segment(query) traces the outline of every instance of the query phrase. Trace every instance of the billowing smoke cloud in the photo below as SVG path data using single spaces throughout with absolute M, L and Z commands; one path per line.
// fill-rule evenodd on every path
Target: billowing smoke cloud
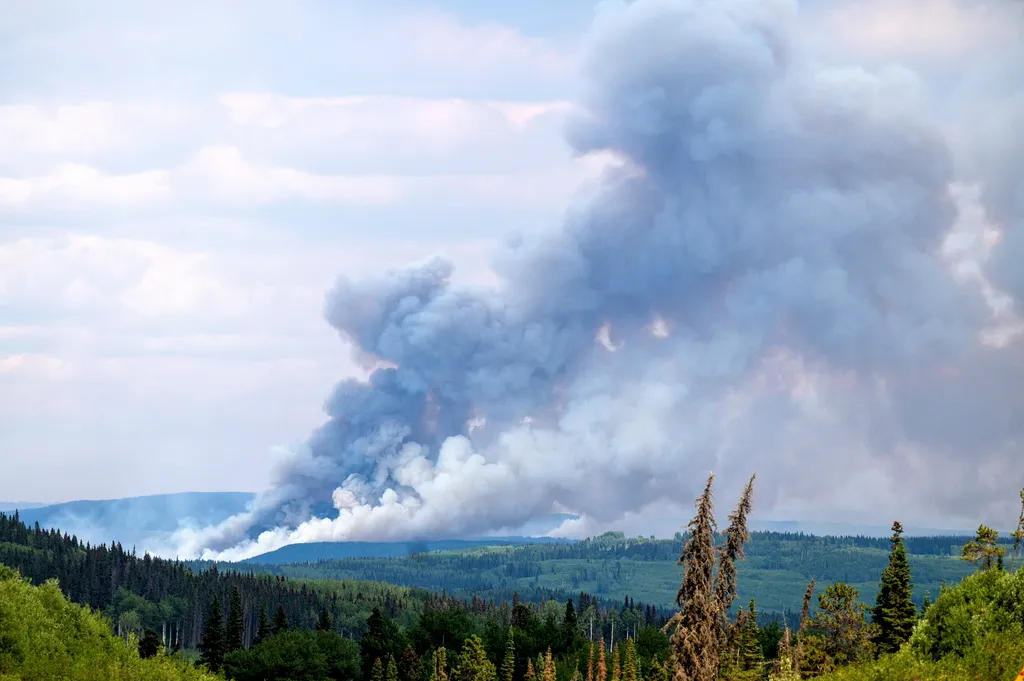
M 450 285 L 451 266 L 440 259 L 369 280 L 341 280 L 326 298 L 326 317 L 372 371 L 368 382 L 344 380 L 325 404 L 329 419 L 278 472 L 278 483 L 261 497 L 254 511 L 210 530 L 181 537 L 185 551 L 236 559 L 292 542 L 478 534 L 565 509 L 581 514 L 585 528 L 605 526 L 663 500 L 688 504 L 709 469 L 718 471 L 726 489 L 759 472 L 759 509 L 883 512 L 972 519 L 1007 509 L 1023 479 L 1022 456 L 1024 354 L 1005 295 L 1023 295 L 1021 119 L 1000 108 L 1003 143 L 961 130 L 955 144 L 950 131 L 956 110 L 933 111 L 927 83 L 908 67 L 839 68 L 812 50 L 797 4 L 783 0 L 639 0 L 602 4 L 588 46 L 587 95 L 566 136 L 577 153 L 604 153 L 618 159 L 585 206 L 571 210 L 562 229 L 534 240 L 513 240 L 497 257 L 500 291 L 467 291 Z M 985 230 L 1003 235 L 990 259 Z

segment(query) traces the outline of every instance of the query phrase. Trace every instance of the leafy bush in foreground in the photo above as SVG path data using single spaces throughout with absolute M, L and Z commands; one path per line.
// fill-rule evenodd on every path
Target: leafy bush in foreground
M 100 616 L 67 600 L 54 580 L 36 588 L 23 579 L 14 571 L 0 564 L 0 681 L 203 681 L 217 678 L 163 655 L 144 660 L 139 657 L 137 646 L 114 635 L 106 621 Z
M 884 656 L 868 664 L 841 669 L 821 679 L 829 681 L 957 681 L 962 680 L 1013 681 L 1024 665 L 1024 569 L 1011 574 L 993 568 L 975 574 L 953 587 L 945 588 L 928 610 L 909 641 L 898 654 Z

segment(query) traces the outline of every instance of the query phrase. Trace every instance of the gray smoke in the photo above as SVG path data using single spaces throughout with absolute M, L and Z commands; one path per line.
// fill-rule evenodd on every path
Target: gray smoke
M 988 280 L 1009 293 L 1024 296 L 1021 134 L 1003 109 L 1006 144 L 969 136 L 956 148 L 920 93 L 925 87 L 912 70 L 896 66 L 877 70 L 825 67 L 801 40 L 798 6 L 784 0 L 639 0 L 602 4 L 589 43 L 583 111 L 570 124 L 566 139 L 579 154 L 605 152 L 619 158 L 587 205 L 573 209 L 557 234 L 511 241 L 495 261 L 501 290 L 469 292 L 450 285 L 451 265 L 440 259 L 369 280 L 341 279 L 326 299 L 325 316 L 373 372 L 368 381 L 344 380 L 325 404 L 329 419 L 277 473 L 278 481 L 250 513 L 181 540 L 194 553 L 240 558 L 291 542 L 378 538 L 407 539 L 488 532 L 563 508 L 580 514 L 583 528 L 605 526 L 661 500 L 689 503 L 709 469 L 734 486 L 758 472 L 760 509 L 901 513 L 930 519 L 977 518 L 1009 509 L 1024 478 L 1019 464 L 1024 417 L 1022 342 L 1010 332 L 994 345 L 981 332 L 1012 325 L 1013 314 L 994 305 Z M 949 253 L 950 233 L 974 239 L 964 223 L 972 205 L 1003 233 L 993 257 Z M 981 184 L 978 204 L 955 183 L 967 180 Z M 966 258 L 976 277 L 954 276 Z

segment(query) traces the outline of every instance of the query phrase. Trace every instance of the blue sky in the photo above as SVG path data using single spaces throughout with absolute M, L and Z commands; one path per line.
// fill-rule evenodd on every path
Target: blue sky
M 492 286 L 491 253 L 511 234 L 556 231 L 584 185 L 615 160 L 602 154 L 574 158 L 564 138 L 565 122 L 584 94 L 581 53 L 596 9 L 591 0 L 383 0 L 379 2 L 245 1 L 154 3 L 102 0 L 88 3 L 12 0 L 0 18 L 0 450 L 4 462 L 0 500 L 56 501 L 194 490 L 261 490 L 288 447 L 301 442 L 324 420 L 322 404 L 340 378 L 358 373 L 346 347 L 323 319 L 324 295 L 339 274 L 358 279 L 441 254 L 455 263 L 455 281 L 466 286 Z M 1011 45 L 1016 30 L 972 0 L 867 0 L 838 3 L 803 2 L 801 47 L 836 63 L 913 70 L 919 92 L 900 92 L 899 105 L 917 95 L 963 157 L 964 178 L 987 181 L 988 203 L 1013 214 L 1015 152 L 991 131 L 986 147 L 973 122 L 989 115 L 987 131 L 1007 130 L 1022 102 L 1019 67 L 969 70 L 990 45 Z M 971 257 L 988 246 L 965 236 Z M 1004 275 L 1019 272 L 1004 255 Z

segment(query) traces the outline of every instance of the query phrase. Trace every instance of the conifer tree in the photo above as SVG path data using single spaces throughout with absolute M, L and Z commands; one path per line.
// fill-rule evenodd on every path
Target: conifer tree
M 139 657 L 143 659 L 147 659 L 158 655 L 161 648 L 161 644 L 159 636 L 155 630 L 150 629 L 146 629 L 143 636 L 138 643 L 138 647 Z
M 242 649 L 244 644 L 244 617 L 240 593 L 236 586 L 234 587 L 230 597 L 226 628 L 224 638 L 224 652 L 227 653 L 237 650 Z
M 432 679 L 434 681 L 448 681 L 446 650 L 443 646 L 436 649 L 434 657 L 434 669 Z
M 549 646 L 544 661 L 543 681 L 555 681 L 556 675 L 556 662 L 553 660 L 551 648 Z
M 726 542 L 719 555 L 718 569 L 715 579 L 715 598 L 718 605 L 720 621 L 723 627 L 723 633 L 729 610 L 737 596 L 736 581 L 737 570 L 736 562 L 744 557 L 744 545 L 749 539 L 749 533 L 747 529 L 747 518 L 752 508 L 753 496 L 753 486 L 756 476 L 752 476 L 745 487 L 738 505 L 729 516 L 730 523 L 726 531 Z
M 219 600 L 215 597 L 208 612 L 204 625 L 202 636 L 199 646 L 200 654 L 199 663 L 206 665 L 209 670 L 215 673 L 220 672 L 225 652 L 225 636 Z
M 370 681 L 384 681 L 384 668 L 381 660 L 378 656 L 371 667 Z
M 747 677 L 760 680 L 764 663 L 764 657 L 759 640 L 760 631 L 757 622 L 757 613 L 755 600 L 751 598 L 740 631 L 740 643 L 738 659 L 740 670 L 748 673 Z
M 505 652 L 501 669 L 500 681 L 513 681 L 515 664 L 515 649 L 513 628 L 509 627 Z
M 865 616 L 867 607 L 861 603 L 858 591 L 853 587 L 844 583 L 836 583 L 827 587 L 825 591 L 819 595 L 819 609 L 811 620 L 810 624 L 816 632 L 820 632 L 824 651 L 833 665 L 845 665 L 861 662 L 870 657 L 873 652 L 872 640 L 876 634 L 876 626 L 867 622 Z
M 269 621 L 267 617 L 265 608 L 261 603 L 260 607 L 257 631 L 251 645 L 256 646 L 271 636 L 272 632 Z
M 912 600 L 911 574 L 907 554 L 902 536 L 903 530 L 902 525 L 897 521 L 892 525 L 891 550 L 888 565 L 883 571 L 875 606 L 872 613 L 872 619 L 878 628 L 875 643 L 880 653 L 890 653 L 897 652 L 903 643 L 909 640 L 917 620 L 917 612 Z
M 532 660 L 528 658 L 527 661 L 527 667 L 525 677 L 528 681 L 533 681 L 536 677 L 536 676 Z
M 620 646 L 616 646 L 612 652 L 612 662 L 611 681 L 621 681 Z
M 683 566 L 683 581 L 676 598 L 681 609 L 670 622 L 676 627 L 670 640 L 673 669 L 673 681 L 715 681 L 718 669 L 719 643 L 718 635 L 719 609 L 715 601 L 713 581 L 716 554 L 715 545 L 716 524 L 714 519 L 712 494 L 713 474 L 707 480 L 704 490 L 696 502 L 697 512 L 688 525 L 689 535 L 679 561 Z
M 811 602 L 815 587 L 815 580 L 811 579 L 805 591 L 801 612 L 799 629 L 797 635 L 797 641 L 792 653 L 793 665 L 793 669 L 800 674 L 804 656 L 803 640 L 806 635 L 808 625 L 810 621 L 809 617 Z
M 648 681 L 670 681 L 669 673 L 665 666 L 656 657 L 652 658 L 651 669 Z
M 393 655 L 388 655 L 388 662 L 385 669 L 385 681 L 398 681 L 398 668 Z
M 496 681 L 496 672 L 494 666 L 489 660 L 481 639 L 474 634 L 465 640 L 455 673 L 455 681 Z
M 1005 549 L 997 544 L 998 540 L 998 531 L 981 524 L 977 531 L 976 538 L 963 547 L 961 559 L 968 561 L 978 563 L 982 571 L 992 568 L 996 558 L 1005 555 Z
M 607 670 L 605 650 L 605 641 L 602 635 L 599 641 L 597 665 L 596 677 L 596 681 L 607 681 Z
M 640 681 L 640 673 L 636 647 L 632 638 L 629 638 L 626 643 L 622 676 L 623 681 Z
M 420 659 L 416 654 L 412 647 L 406 647 L 399 661 L 399 673 L 400 681 L 420 681 L 421 677 L 421 670 Z
M 778 657 L 773 665 L 773 669 L 769 677 L 769 681 L 800 681 L 801 676 L 797 670 L 793 653 L 793 649 L 790 630 L 787 625 L 784 631 L 783 637 L 779 644 L 778 653 Z
M 275 636 L 289 629 L 289 625 L 283 606 L 279 605 L 275 615 L 273 632 Z
M 587 665 L 586 681 L 595 681 L 594 676 L 594 656 L 595 652 L 593 643 L 588 644 Z
M 317 631 L 331 631 L 333 627 L 333 624 L 331 620 L 330 615 L 326 607 L 323 607 L 317 621 L 316 628 Z
M 572 598 L 569 598 L 566 603 L 565 611 L 562 628 L 563 638 L 563 649 L 567 651 L 573 647 L 573 643 L 577 634 L 578 620 Z

